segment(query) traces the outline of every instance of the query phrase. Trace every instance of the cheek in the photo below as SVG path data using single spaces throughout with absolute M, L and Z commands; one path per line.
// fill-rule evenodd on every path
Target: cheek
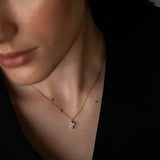
M 38 5 L 34 8 L 30 10 L 30 14 L 27 14 L 23 17 L 22 22 L 20 27 L 22 27 L 20 29 L 24 31 L 24 35 L 26 31 L 30 33 L 30 35 L 37 35 L 42 36 L 43 39 L 46 35 L 49 38 L 52 34 L 54 37 L 54 34 L 60 33 L 59 31 L 64 32 L 62 31 L 66 30 L 65 28 L 69 27 L 70 22 L 72 18 L 72 4 L 69 3 L 69 0 L 47 0 L 45 1 L 43 0 L 41 3 L 37 4 Z
M 52 53 L 59 53 L 58 55 L 56 54 L 52 55 L 54 58 L 58 58 L 59 59 L 62 54 L 64 54 L 76 36 L 81 25 L 84 17 L 84 6 L 83 1 L 79 0 L 78 1 L 72 0 L 46 0 L 33 9 L 28 16 L 27 16 L 23 19 L 26 19 L 23 24 L 22 29 L 24 29 L 22 33 L 23 36 L 28 36 L 27 41 L 30 41 L 36 44 L 42 48 L 42 53 L 46 53 L 46 52 L 51 55 Z M 46 6 L 48 7 L 43 7 Z
M 30 16 L 30 18 L 26 17 L 26 19 L 29 21 L 25 21 L 27 26 L 30 28 L 37 29 L 41 30 L 42 33 L 43 29 L 42 31 L 43 27 L 45 29 L 53 27 L 58 25 L 67 18 L 67 12 L 65 7 L 63 6 L 65 5 L 59 5 L 59 3 L 54 3 L 54 4 L 50 2 L 50 3 L 47 1 L 43 3 L 45 4 L 41 4 L 41 6 L 34 9 Z M 48 7 L 43 7 L 46 6 Z
M 77 29 L 78 29 L 81 23 L 82 17 L 84 10 L 84 4 L 83 0 L 43 0 L 39 3 L 29 10 L 30 13 L 25 15 L 22 20 L 21 27 L 23 34 L 26 34 L 26 32 L 29 32 L 28 35 L 33 36 L 38 36 L 38 39 L 43 39 L 46 41 L 50 40 L 49 39 L 54 37 L 56 40 L 61 38 L 61 35 L 67 37 L 67 34 L 72 36 L 73 32 Z

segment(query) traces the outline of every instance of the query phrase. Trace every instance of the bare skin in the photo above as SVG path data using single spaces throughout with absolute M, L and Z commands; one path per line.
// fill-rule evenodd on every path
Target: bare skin
M 67 160 L 77 159 L 82 160 L 87 160 L 92 158 L 98 121 L 101 104 L 105 70 L 105 66 L 96 84 L 87 101 L 85 107 L 76 119 L 77 124 L 74 130 L 68 128 L 69 120 L 63 114 L 58 112 L 49 104 L 31 89 L 31 84 L 39 89 L 42 93 L 48 97 L 54 97 L 56 103 L 68 114 L 72 117 L 78 112 L 83 102 L 87 92 L 97 75 L 104 58 L 105 50 L 103 36 L 97 28 L 94 23 L 91 15 L 85 4 L 84 0 L 74 1 L 76 0 L 51 0 L 27 1 L 22 3 L 18 0 L 15 1 L 10 0 L 6 1 L 0 1 L 0 53 L 10 50 L 21 50 L 35 46 L 38 47 L 36 56 L 28 63 L 22 66 L 14 68 L 7 68 L 0 64 L 2 70 L 4 74 L 4 80 L 10 96 L 15 98 L 16 102 L 13 106 L 16 116 L 24 134 L 35 149 L 44 159 L 49 160 L 53 158 Z
M 76 125 L 74 129 L 67 128 L 71 120 L 66 118 L 63 114 L 59 112 L 52 106 L 48 102 L 41 98 L 36 94 L 28 99 L 17 99 L 16 103 L 13 103 L 14 110 L 16 114 L 18 120 L 24 134 L 35 149 L 44 159 L 49 160 L 57 159 L 68 160 L 90 160 L 92 159 L 95 142 L 96 135 L 99 116 L 101 105 L 102 92 L 103 88 L 104 72 L 104 67 L 101 75 L 100 79 L 91 93 L 83 110 L 75 120 L 76 121 Z M 66 108 L 66 106 L 61 106 L 68 115 L 74 116 L 72 108 Z

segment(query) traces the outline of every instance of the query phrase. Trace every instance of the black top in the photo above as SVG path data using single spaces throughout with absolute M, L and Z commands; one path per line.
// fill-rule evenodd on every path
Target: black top
M 160 157 L 159 153 L 160 149 L 160 134 L 159 127 L 160 129 L 159 116 L 160 115 L 159 108 L 159 93 L 155 92 L 160 90 L 159 68 L 160 56 L 158 53 L 159 49 L 158 45 L 160 32 L 159 18 L 160 14 L 160 9 L 154 7 L 150 4 L 143 3 L 138 5 L 132 5 L 128 6 L 129 4 L 119 7 L 118 4 L 113 7 L 111 23 L 112 23 L 111 32 L 106 34 L 107 57 L 104 90 L 103 94 L 101 111 L 97 134 L 93 159 L 99 160 L 102 159 L 115 159 L 111 157 L 119 156 L 117 158 L 123 158 L 126 156 L 128 160 L 134 157 L 138 158 L 155 157 Z M 28 142 L 21 131 L 15 116 L 8 94 L 2 81 L 0 81 L 0 108 L 0 152 L 1 158 L 4 154 L 6 160 L 10 159 L 17 160 L 40 160 L 41 158 Z M 118 12 L 119 10 L 119 14 L 113 14 Z

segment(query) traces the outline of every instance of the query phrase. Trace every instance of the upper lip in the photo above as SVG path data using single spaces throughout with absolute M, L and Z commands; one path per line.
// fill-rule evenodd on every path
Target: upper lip
M 28 52 L 32 51 L 36 49 L 36 47 L 34 48 L 21 51 L 11 52 L 1 53 L 0 51 L 0 58 L 13 58 L 20 55 L 25 53 Z

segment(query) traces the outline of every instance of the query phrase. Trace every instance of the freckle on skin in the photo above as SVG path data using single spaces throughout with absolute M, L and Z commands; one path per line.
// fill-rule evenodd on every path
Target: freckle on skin
M 94 101 L 97 103 L 98 103 L 98 100 Z

